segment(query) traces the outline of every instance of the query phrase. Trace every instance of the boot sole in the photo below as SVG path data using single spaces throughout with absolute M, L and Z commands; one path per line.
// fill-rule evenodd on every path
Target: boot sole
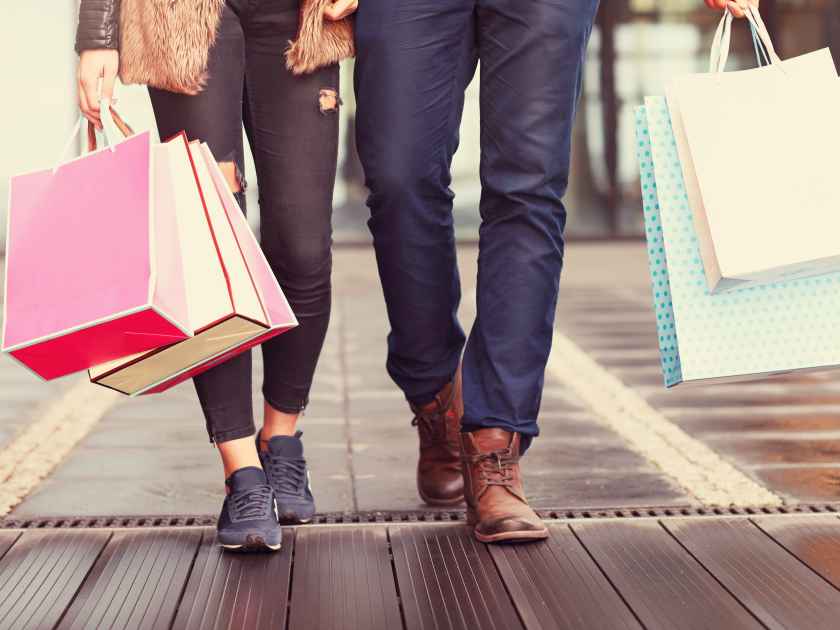
M 548 539 L 549 535 L 548 529 L 540 531 L 531 531 L 507 532 L 489 535 L 480 534 L 477 530 L 473 530 L 474 535 L 477 540 L 483 543 L 510 543 L 523 542 Z
M 464 495 L 451 499 L 433 499 L 428 497 L 418 489 L 418 493 L 422 501 L 426 504 L 433 507 L 449 507 L 460 504 L 464 502 Z

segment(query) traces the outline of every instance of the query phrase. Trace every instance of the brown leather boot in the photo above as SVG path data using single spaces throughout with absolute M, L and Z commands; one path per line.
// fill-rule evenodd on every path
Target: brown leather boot
M 530 507 L 525 498 L 519 466 L 520 448 L 520 435 L 495 428 L 488 428 L 461 434 L 462 456 L 464 464 L 465 491 L 468 524 L 474 525 L 474 534 L 480 542 L 522 541 L 548 538 L 548 531 L 540 518 Z
M 419 495 L 425 503 L 435 506 L 450 506 L 460 503 L 464 497 L 464 485 L 460 453 L 460 425 L 463 414 L 463 402 L 461 384 L 461 373 L 459 369 L 453 382 L 442 389 L 431 403 L 420 408 L 412 406 L 412 411 L 416 414 L 411 424 L 419 429 L 420 453 L 417 469 L 417 486 Z

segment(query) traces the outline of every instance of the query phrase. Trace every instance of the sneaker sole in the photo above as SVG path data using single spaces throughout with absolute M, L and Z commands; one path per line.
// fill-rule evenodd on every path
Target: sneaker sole
M 537 531 L 531 531 L 507 532 L 490 535 L 484 535 L 475 530 L 473 532 L 476 539 L 483 543 L 508 543 L 527 542 L 547 539 L 549 535 L 548 529 Z
M 293 513 L 289 512 L 283 513 L 281 512 L 278 519 L 281 525 L 303 525 L 311 523 L 314 517 L 302 519 L 298 517 Z
M 282 545 L 282 542 L 274 545 L 266 543 L 262 537 L 258 536 L 249 536 L 247 542 L 243 544 L 229 544 L 219 543 L 222 548 L 232 551 L 245 552 L 277 551 L 281 549 Z

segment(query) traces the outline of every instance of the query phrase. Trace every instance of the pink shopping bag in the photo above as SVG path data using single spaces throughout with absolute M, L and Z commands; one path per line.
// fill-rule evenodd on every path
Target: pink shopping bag
M 192 337 L 159 349 L 135 354 L 91 368 L 89 372 L 93 382 L 132 396 L 162 392 L 271 338 L 296 326 L 297 321 L 258 243 L 207 145 L 196 142 L 188 143 L 182 134 L 165 143 L 173 147 L 170 170 L 191 170 L 194 176 L 193 186 L 203 200 L 203 210 L 178 214 L 178 225 Z
M 96 151 L 94 131 L 89 129 L 89 153 L 51 169 L 11 177 L 6 250 L 6 268 L 2 350 L 45 379 L 53 379 L 122 356 L 185 339 L 191 334 L 175 222 L 176 209 L 171 194 L 164 150 L 153 145 L 148 131 Z M 108 106 L 102 108 L 106 130 L 131 131 L 116 115 L 112 121 Z

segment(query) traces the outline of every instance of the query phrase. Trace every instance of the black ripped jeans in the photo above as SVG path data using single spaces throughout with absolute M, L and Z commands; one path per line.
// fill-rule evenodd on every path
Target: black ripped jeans
M 244 170 L 242 127 L 243 121 L 254 158 L 259 185 L 262 247 L 299 321 L 298 327 L 263 344 L 265 400 L 275 409 L 296 414 L 306 406 L 314 372 L 327 329 L 331 303 L 331 210 L 337 158 L 338 128 L 337 108 L 322 108 L 321 90 L 338 90 L 339 70 L 337 64 L 298 78 L 286 70 L 283 53 L 297 32 L 299 0 L 228 0 L 215 44 L 210 53 L 207 87 L 199 95 L 191 96 L 149 88 L 160 136 L 164 139 L 184 129 L 189 138 L 206 141 L 219 162 L 234 162 L 238 173 Z M 218 443 L 254 434 L 250 355 L 249 351 L 194 378 L 211 440 Z M 244 192 L 236 195 L 244 210 Z

